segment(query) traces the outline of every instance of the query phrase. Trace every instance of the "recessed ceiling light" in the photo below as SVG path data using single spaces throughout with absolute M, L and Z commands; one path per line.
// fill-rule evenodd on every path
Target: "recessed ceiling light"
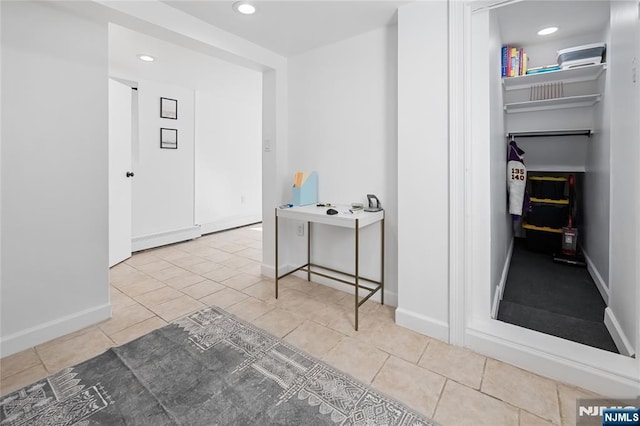
M 550 27 L 542 29 L 536 34 L 541 35 L 548 35 L 556 32 L 559 29 L 556 27 Z
M 233 9 L 242 14 L 249 15 L 250 15 L 256 12 L 256 7 L 251 4 L 244 1 L 238 1 L 233 4 Z
M 151 62 L 155 61 L 155 58 L 152 56 L 145 54 L 141 54 L 137 55 L 138 58 L 139 59 L 146 62 Z

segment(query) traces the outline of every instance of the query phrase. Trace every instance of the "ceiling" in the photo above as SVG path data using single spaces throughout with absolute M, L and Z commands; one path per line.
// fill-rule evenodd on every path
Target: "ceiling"
M 257 71 L 236 65 L 214 57 L 188 49 L 170 42 L 146 35 L 115 24 L 109 24 L 109 76 L 125 78 L 136 83 L 140 80 L 147 80 L 199 90 L 217 89 L 220 81 L 232 81 L 241 73 L 247 76 L 261 74 Z M 138 59 L 137 55 L 142 53 L 152 55 L 157 59 L 153 62 L 145 62 Z
M 412 1 L 387 1 L 379 0 L 339 1 L 335 0 L 313 1 L 309 0 L 285 1 L 258 0 L 251 2 L 258 9 L 254 15 L 242 15 L 234 11 L 232 6 L 235 1 L 186 1 L 166 0 L 165 3 L 230 33 L 234 34 L 286 57 L 296 55 L 312 49 L 358 35 L 396 22 L 396 11 L 398 7 Z
M 609 1 L 569 1 L 529 0 L 515 3 L 495 9 L 500 23 L 502 42 L 514 45 L 528 45 L 568 38 L 589 32 L 597 32 L 605 29 L 609 20 Z M 542 38 L 536 34 L 540 29 L 555 26 L 560 29 L 555 33 Z

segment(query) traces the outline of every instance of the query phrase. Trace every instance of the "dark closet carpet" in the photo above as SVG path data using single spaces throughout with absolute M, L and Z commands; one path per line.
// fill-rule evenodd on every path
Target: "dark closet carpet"
M 527 250 L 523 239 L 516 239 L 504 294 L 500 306 L 497 319 L 509 323 L 612 352 L 619 353 L 604 323 L 604 311 L 606 306 L 594 282 L 585 268 L 555 263 L 551 255 Z

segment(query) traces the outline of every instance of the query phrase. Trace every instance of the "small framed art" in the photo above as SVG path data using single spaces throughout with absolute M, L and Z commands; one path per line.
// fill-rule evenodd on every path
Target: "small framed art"
M 176 129 L 165 128 L 161 128 L 160 137 L 160 148 L 165 149 L 177 149 L 178 139 L 178 130 Z
M 175 99 L 160 97 L 160 117 L 170 119 L 178 119 L 177 113 L 177 109 L 178 101 Z

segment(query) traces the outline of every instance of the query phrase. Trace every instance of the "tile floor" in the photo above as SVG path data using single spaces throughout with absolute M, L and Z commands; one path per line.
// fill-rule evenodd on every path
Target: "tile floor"
M 121 345 L 185 315 L 209 305 L 218 306 L 243 319 L 251 322 L 445 425 L 575 425 L 575 398 L 596 396 L 591 393 L 520 369 L 462 348 L 453 346 L 395 325 L 393 308 L 368 301 L 362 308 L 359 332 L 354 332 L 352 302 L 349 294 L 291 276 L 281 281 L 280 298 L 275 301 L 273 281 L 261 276 L 262 244 L 261 224 L 201 237 L 192 241 L 138 253 L 111 269 L 111 299 L 114 314 L 111 319 L 0 360 L 0 394 L 4 395 L 66 367 L 93 357 L 113 346 Z

